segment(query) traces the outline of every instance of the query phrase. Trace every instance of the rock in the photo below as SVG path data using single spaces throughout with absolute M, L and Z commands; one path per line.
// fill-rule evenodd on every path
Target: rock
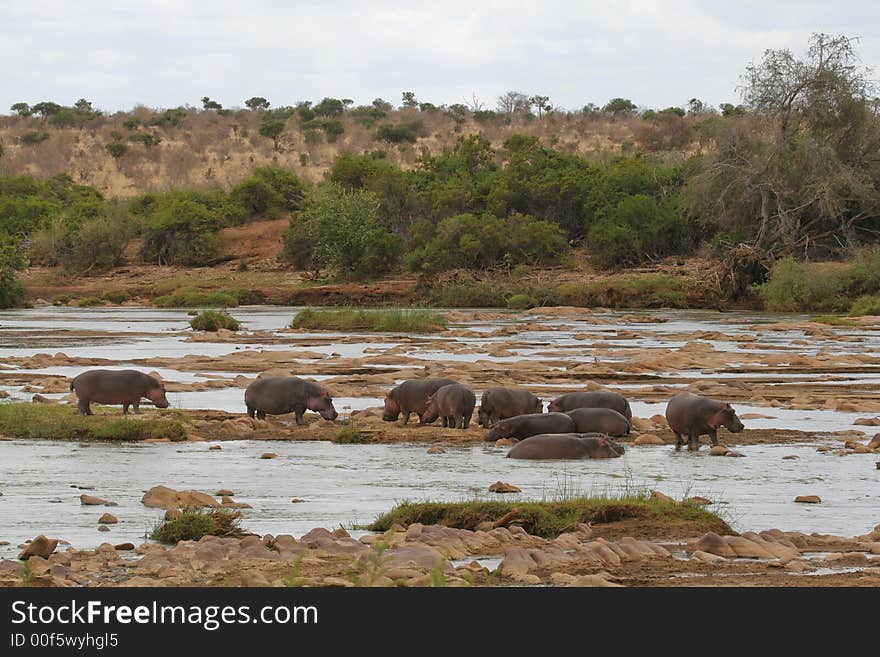
M 515 486 L 505 482 L 498 481 L 493 484 L 489 486 L 489 491 L 496 493 L 517 493 L 521 492 L 521 489 Z
M 698 496 L 692 496 L 684 500 L 684 503 L 696 505 L 705 506 L 713 504 L 713 502 L 706 498 Z
M 232 490 L 226 489 L 221 489 L 217 491 L 216 491 L 214 495 L 217 496 L 232 496 L 235 494 Z
M 41 534 L 34 538 L 24 549 L 19 556 L 19 560 L 26 560 L 32 556 L 38 556 L 44 558 L 48 558 L 54 551 L 59 543 L 58 539 L 49 539 Z
M 781 458 L 783 458 L 783 460 L 793 460 L 801 458 L 797 455 L 787 455 Z
M 253 507 L 246 503 L 234 501 L 231 497 L 227 495 L 223 495 L 221 502 L 221 506 L 229 508 L 233 508 L 248 509 Z
M 216 508 L 220 506 L 216 499 L 205 493 L 197 491 L 179 491 L 163 486 L 155 486 L 148 490 L 142 498 L 142 502 L 145 506 L 170 510 L 185 507 L 195 507 L 199 508 L 208 507 Z
M 806 495 L 804 496 L 797 496 L 794 501 L 797 503 L 801 503 L 816 504 L 821 503 L 821 498 L 816 495 Z
M 722 445 L 713 445 L 710 449 L 709 454 L 712 456 L 725 456 L 730 450 L 726 446 Z
M 597 574 L 576 576 L 565 584 L 566 587 L 622 587 L 623 585 L 610 581 L 605 577 L 611 577 L 606 573 L 603 574 Z
M 120 551 L 131 551 L 135 549 L 135 547 L 133 543 L 128 542 L 114 545 L 115 550 Z
M 726 558 L 718 555 L 699 550 L 695 550 L 690 556 L 691 560 L 694 560 L 706 563 L 712 563 L 727 562 Z
M 829 446 L 820 446 L 816 448 L 816 451 L 821 452 L 828 452 L 834 449 Z
M 708 532 L 701 537 L 694 545 L 695 550 L 728 558 L 734 558 L 738 555 L 728 544 L 725 538 L 713 532 Z
M 880 434 L 876 434 L 868 444 L 867 447 L 871 449 L 880 449 Z
M 662 438 L 653 434 L 642 434 L 635 439 L 634 444 L 637 445 L 661 445 L 665 444 Z
M 80 497 L 81 505 L 94 505 L 113 506 L 117 506 L 117 504 L 108 501 L 97 497 L 85 494 L 81 494 Z
M 302 503 L 306 500 L 304 500 L 300 498 L 292 498 L 291 501 L 291 503 Z
M 729 457 L 745 457 L 745 455 L 744 454 L 733 450 L 728 450 L 724 455 L 724 456 Z
M 219 445 L 213 445 L 208 448 L 210 452 L 211 451 L 218 451 L 222 450 L 222 447 Z
M 268 453 L 264 453 L 259 457 L 262 459 L 272 459 L 277 458 L 277 454 L 270 452 L 266 452 Z
M 880 417 L 876 417 L 872 418 L 860 418 L 856 419 L 853 423 L 854 425 L 865 426 L 880 426 Z
M 446 452 L 446 450 L 441 447 L 435 446 L 430 448 L 427 451 L 428 454 L 441 454 Z
M 105 525 L 102 524 L 98 526 L 98 531 L 105 532 L 109 532 L 110 530 L 110 528 Z
M 650 499 L 659 501 L 664 503 L 675 504 L 675 500 L 661 492 L 657 491 L 652 491 L 651 494 Z
M 102 524 L 114 524 L 118 522 L 118 519 L 113 515 L 109 513 L 105 513 L 99 518 L 98 522 Z

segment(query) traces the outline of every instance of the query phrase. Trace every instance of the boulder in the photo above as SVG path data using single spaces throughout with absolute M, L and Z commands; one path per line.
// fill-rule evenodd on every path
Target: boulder
M 428 454 L 441 454 L 446 452 L 446 450 L 441 447 L 435 446 L 430 448 L 427 451 Z
M 498 481 L 493 484 L 489 486 L 489 491 L 496 493 L 517 493 L 521 492 L 521 489 L 515 486 L 505 482 Z
M 706 506 L 714 503 L 710 500 L 700 496 L 692 496 L 684 500 L 684 503 L 702 506 Z
M 635 445 L 661 445 L 665 444 L 662 438 L 656 435 L 648 433 L 649 434 L 643 434 L 637 437 L 634 442 Z
M 277 454 L 270 452 L 265 453 L 261 454 L 260 458 L 265 460 L 277 458 Z
M 118 506 L 118 504 L 93 496 L 85 494 L 81 494 L 80 497 L 81 505 L 93 505 L 114 506 Z
M 726 446 L 722 445 L 713 445 L 710 449 L 709 454 L 712 456 L 725 456 L 730 450 Z
M 142 502 L 145 506 L 170 510 L 188 507 L 195 507 L 199 508 L 208 507 L 216 508 L 220 506 L 216 499 L 205 493 L 197 491 L 179 491 L 163 486 L 155 486 L 148 490 L 142 498 Z
M 117 524 L 118 520 L 115 516 L 109 513 L 105 513 L 99 518 L 98 522 L 102 524 Z
M 802 496 L 797 496 L 794 501 L 798 503 L 816 504 L 821 503 L 821 498 L 816 495 L 806 495 Z
M 734 558 L 738 556 L 736 552 L 729 546 L 725 538 L 713 532 L 708 532 L 692 545 L 695 551 L 700 551 L 728 558 Z
M 651 491 L 650 499 L 658 501 L 665 503 L 674 504 L 676 503 L 674 499 L 670 497 L 659 491 Z
M 19 560 L 26 560 L 33 556 L 38 556 L 44 558 L 48 558 L 54 551 L 59 543 L 58 539 L 49 539 L 41 534 L 34 538 L 24 549 L 19 555 Z

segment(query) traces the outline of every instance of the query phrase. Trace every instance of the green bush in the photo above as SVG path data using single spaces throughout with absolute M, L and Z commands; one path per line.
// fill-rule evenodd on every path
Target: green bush
M 880 315 L 880 296 L 862 296 L 855 300 L 852 305 L 849 312 L 850 316 L 863 316 L 870 315 L 875 316 Z
M 383 125 L 379 127 L 375 135 L 378 140 L 384 141 L 390 143 L 414 143 L 423 131 L 423 125 L 421 121 L 394 125 L 390 124 Z
M 77 300 L 77 307 L 92 307 L 97 306 L 104 305 L 102 300 L 96 297 L 85 297 Z
M 9 308 L 19 306 L 24 303 L 25 296 L 23 286 L 17 277 L 17 272 L 24 270 L 27 265 L 27 261 L 21 254 L 17 246 L 13 240 L 6 238 L 0 232 L 0 308 Z
M 240 527 L 241 512 L 220 508 L 209 509 L 185 509 L 175 516 L 164 520 L 151 531 L 150 538 L 157 541 L 168 544 L 175 544 L 183 540 L 196 541 L 207 535 L 222 537 L 238 537 L 245 534 Z
M 189 321 L 191 327 L 195 330 L 214 332 L 223 329 L 234 331 L 240 330 L 240 323 L 233 317 L 227 313 L 210 310 L 204 310 Z
M 367 444 L 372 442 L 369 436 L 360 432 L 360 431 L 353 427 L 344 427 L 337 432 L 330 441 L 339 444 Z
M 280 194 L 264 181 L 256 177 L 252 177 L 244 180 L 233 187 L 230 193 L 231 200 L 241 206 L 248 215 L 263 215 L 269 217 L 277 216 L 284 201 Z
M 149 217 L 145 231 L 142 255 L 146 261 L 160 264 L 203 265 L 209 263 L 216 255 L 218 244 L 217 231 L 221 228 L 221 223 L 217 216 L 204 206 L 189 200 L 175 200 Z
M 66 305 L 76 297 L 71 294 L 64 293 L 62 294 L 54 295 L 51 299 L 52 305 L 59 306 Z
M 557 291 L 559 303 L 579 307 L 599 307 L 622 308 L 645 307 L 651 308 L 660 307 L 685 308 L 687 304 L 682 282 L 676 278 L 660 274 L 628 274 L 611 276 L 597 281 L 584 284 L 565 284 L 560 286 Z
M 521 310 L 533 307 L 535 305 L 531 298 L 527 295 L 522 293 L 513 295 L 507 299 L 507 307 L 511 309 Z
M 115 304 L 121 304 L 131 299 L 132 295 L 128 292 L 124 291 L 108 291 L 103 294 L 101 298 L 106 301 Z
M 19 138 L 22 143 L 28 145 L 36 145 L 44 141 L 48 140 L 50 136 L 48 132 L 42 131 L 30 131 L 21 135 Z
M 227 291 L 204 290 L 189 288 L 177 289 L 171 294 L 156 297 L 152 302 L 156 307 L 165 308 L 215 307 L 235 307 L 239 305 L 238 298 Z
M 769 310 L 780 312 L 816 311 L 823 312 L 844 312 L 850 308 L 851 301 L 846 294 L 846 270 L 830 271 L 820 271 L 815 267 L 796 262 L 791 256 L 778 260 L 771 271 L 767 282 L 757 287 L 757 291 Z
M 350 308 L 317 310 L 308 308 L 298 312 L 291 324 L 291 328 L 345 331 L 362 330 L 380 332 L 424 332 L 444 330 L 448 323 L 442 315 L 432 311 L 419 309 L 364 309 Z

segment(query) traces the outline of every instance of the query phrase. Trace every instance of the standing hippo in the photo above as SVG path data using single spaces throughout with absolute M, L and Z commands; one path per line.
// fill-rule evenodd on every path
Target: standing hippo
M 415 413 L 421 417 L 425 411 L 427 399 L 443 386 L 458 383 L 454 380 L 442 378 L 427 378 L 404 381 L 387 393 L 384 402 L 383 420 L 392 422 L 397 420 L 401 413 L 403 413 L 403 424 L 408 424 L 410 413 Z
M 530 437 L 514 445 L 507 454 L 507 458 L 532 459 L 581 459 L 616 458 L 621 456 L 624 452 L 624 447 L 620 445 L 604 434 L 592 433 L 566 433 L 564 434 L 541 434 Z
M 521 440 L 538 434 L 557 433 L 575 433 L 576 425 L 569 415 L 561 413 L 536 413 L 517 416 L 502 420 L 495 424 L 486 437 L 485 441 L 492 441 L 503 438 L 515 438 Z
M 566 413 L 575 421 L 577 433 L 585 433 L 598 432 L 617 437 L 629 434 L 631 427 L 630 422 L 618 411 L 608 408 L 578 408 Z
M 480 425 L 488 428 L 500 420 L 521 415 L 536 413 L 542 413 L 543 407 L 542 401 L 528 390 L 517 388 L 496 386 L 487 389 L 482 396 L 478 416 Z
M 170 405 L 165 394 L 165 388 L 158 379 L 136 370 L 109 370 L 98 369 L 87 371 L 75 377 L 70 384 L 70 390 L 75 391 L 78 399 L 78 410 L 84 415 L 91 415 L 90 402 L 102 404 L 123 404 L 123 414 L 128 414 L 129 405 L 133 407 L 134 413 L 139 413 L 140 398 L 149 399 L 157 408 L 166 408 Z
M 329 392 L 318 384 L 295 377 L 268 377 L 257 379 L 247 387 L 244 398 L 248 414 L 251 418 L 265 419 L 266 415 L 280 415 L 294 412 L 297 426 L 304 424 L 303 414 L 307 410 L 317 411 L 324 419 L 334 420 L 338 417 Z
M 675 450 L 679 450 L 683 444 L 682 436 L 687 434 L 689 451 L 699 450 L 699 436 L 708 434 L 714 446 L 718 444 L 717 431 L 720 426 L 724 426 L 734 434 L 745 428 L 733 408 L 728 404 L 690 393 L 682 392 L 672 398 L 666 408 L 666 419 L 676 438 Z
M 462 429 L 468 429 L 476 403 L 476 396 L 473 390 L 461 384 L 453 383 L 440 388 L 427 399 L 425 411 L 420 417 L 420 423 L 431 423 L 442 415 L 443 421 L 443 427 Z
M 567 412 L 579 408 L 609 408 L 620 413 L 631 423 L 632 419 L 632 413 L 627 399 L 619 393 L 599 390 L 599 391 L 569 393 L 555 399 L 549 403 L 548 412 Z

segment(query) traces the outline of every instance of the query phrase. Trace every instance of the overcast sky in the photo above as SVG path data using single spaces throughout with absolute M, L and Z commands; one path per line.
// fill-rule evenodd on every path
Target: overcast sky
M 880 2 L 767 1 L 653 0 L 408 1 L 214 0 L 198 2 L 181 0 L 0 0 L 0 113 L 8 113 L 11 103 L 49 100 L 68 105 L 83 96 L 105 111 L 126 110 L 140 103 L 152 107 L 198 106 L 205 94 L 230 108 L 255 95 L 267 97 L 274 107 L 326 96 L 351 98 L 361 105 L 379 96 L 398 105 L 403 90 L 413 90 L 420 101 L 452 104 L 477 96 L 489 109 L 507 89 L 550 96 L 551 102 L 572 110 L 622 95 L 645 107 L 683 105 L 694 96 L 713 104 L 738 101 L 736 85 L 745 65 L 768 48 L 786 48 L 802 53 L 810 33 L 818 31 L 862 37 L 859 50 L 867 67 L 880 66 Z

